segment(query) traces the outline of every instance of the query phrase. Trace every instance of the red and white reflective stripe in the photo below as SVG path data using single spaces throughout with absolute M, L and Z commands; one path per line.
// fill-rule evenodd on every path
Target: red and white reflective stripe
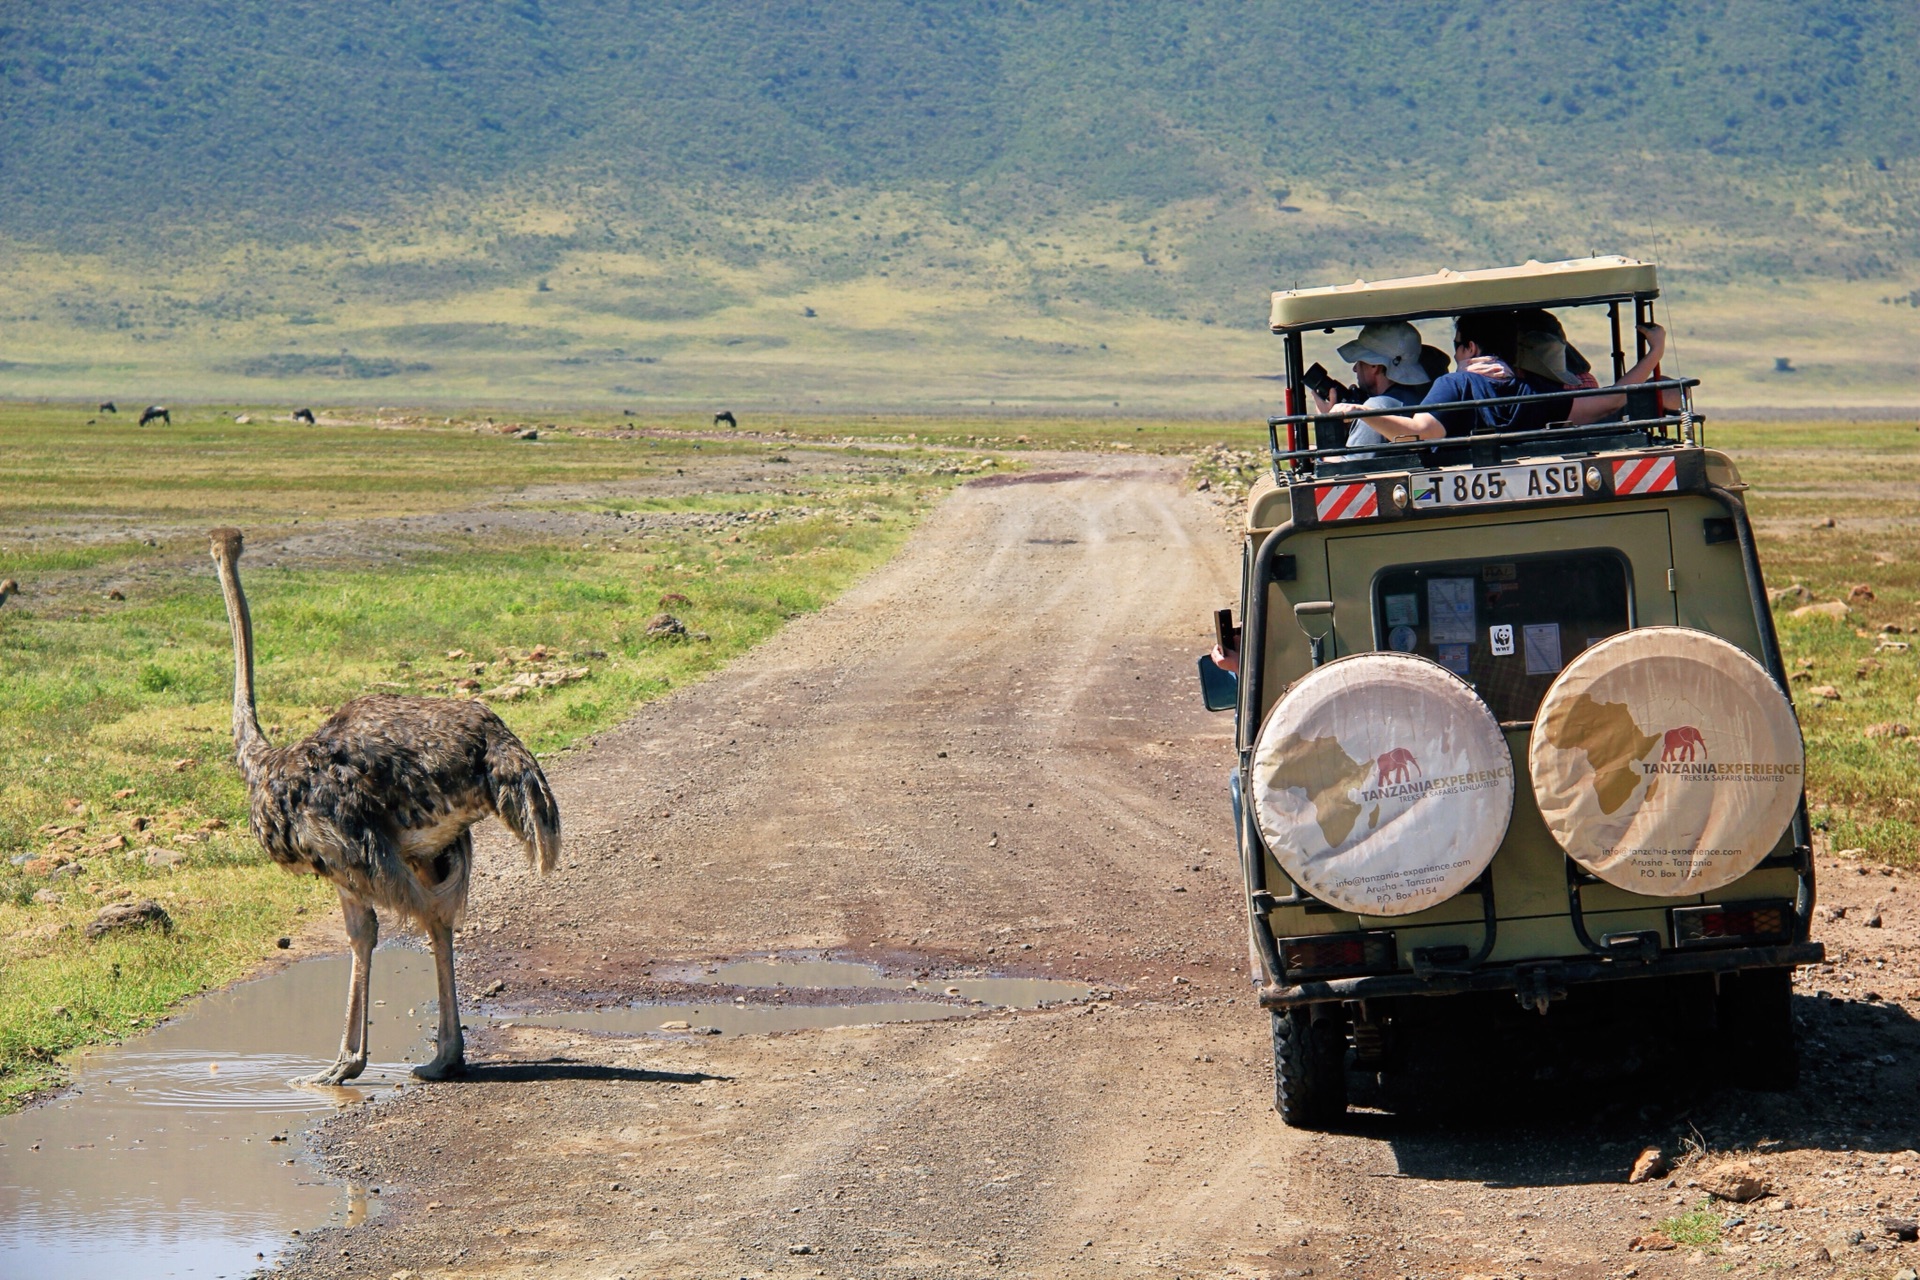
M 1615 495 L 1632 495 L 1675 491 L 1677 487 L 1676 463 L 1672 457 L 1648 457 L 1632 459 L 1616 460 L 1612 464 Z
M 1371 517 L 1378 512 L 1376 488 L 1372 482 L 1317 487 L 1315 494 L 1317 519 L 1323 522 Z

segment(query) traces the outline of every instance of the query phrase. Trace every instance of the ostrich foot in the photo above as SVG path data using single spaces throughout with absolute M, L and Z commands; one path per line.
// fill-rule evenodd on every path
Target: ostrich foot
M 343 1057 L 326 1070 L 310 1077 L 297 1079 L 293 1083 L 297 1085 L 324 1086 L 331 1087 L 343 1085 L 362 1074 L 366 1066 L 366 1057 Z
M 412 1074 L 423 1081 L 438 1081 L 456 1078 L 465 1073 L 464 1048 L 462 1041 L 455 1041 L 449 1046 L 443 1047 L 432 1061 L 413 1068 Z

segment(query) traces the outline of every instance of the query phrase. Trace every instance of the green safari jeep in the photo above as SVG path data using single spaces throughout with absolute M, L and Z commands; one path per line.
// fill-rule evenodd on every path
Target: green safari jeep
M 1254 975 L 1272 1022 L 1277 1109 L 1289 1125 L 1323 1128 L 1346 1113 L 1350 1072 L 1389 1072 L 1410 1041 L 1470 1002 L 1551 1016 L 1605 988 L 1615 1002 L 1686 1006 L 1718 1054 L 1719 1078 L 1757 1088 L 1790 1087 L 1796 1076 L 1790 973 L 1824 956 L 1809 936 L 1814 890 L 1800 739 L 1736 466 L 1705 445 L 1691 380 L 1653 376 L 1621 392 L 1604 377 L 1568 384 L 1581 342 L 1611 356 L 1616 383 L 1630 366 L 1623 335 L 1642 357 L 1658 286 L 1650 263 L 1600 258 L 1275 293 L 1271 326 L 1284 342 L 1286 413 L 1270 419 L 1271 469 L 1248 496 L 1239 627 L 1222 618 L 1223 643 L 1238 655 L 1236 803 Z M 1556 331 L 1555 386 L 1452 404 L 1465 409 L 1548 406 L 1558 419 L 1429 438 L 1349 438 L 1358 406 L 1309 403 L 1331 381 L 1309 354 L 1354 332 L 1404 334 L 1404 325 L 1478 316 Z M 1567 407 L 1608 395 L 1618 407 L 1596 417 Z M 1355 339 L 1339 349 L 1371 357 L 1378 347 Z M 1429 347 L 1424 382 L 1445 365 Z

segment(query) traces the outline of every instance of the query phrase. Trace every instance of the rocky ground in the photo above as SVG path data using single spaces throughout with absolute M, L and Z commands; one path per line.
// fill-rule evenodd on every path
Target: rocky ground
M 1356 1110 L 1341 1133 L 1299 1133 L 1273 1115 L 1266 1018 L 1252 1000 L 1226 797 L 1230 724 L 1200 710 L 1192 660 L 1207 644 L 1210 611 L 1236 596 L 1238 559 L 1217 515 L 1172 462 L 1091 458 L 960 489 L 890 567 L 712 680 L 665 700 L 551 769 L 568 827 L 563 870 L 536 883 L 490 827 L 460 965 L 465 989 L 503 1016 L 687 997 L 686 969 L 753 954 L 830 954 L 910 975 L 986 972 L 1080 979 L 1096 994 L 1063 1007 L 973 1012 L 953 1020 L 756 1036 L 604 1035 L 521 1026 L 475 1032 L 472 1076 L 343 1113 L 315 1138 L 324 1160 L 383 1207 L 356 1226 L 305 1235 L 275 1268 L 302 1277 L 1168 1276 L 1661 1277 L 1716 1273 L 1894 1277 L 1920 1257 L 1903 1224 L 1920 1213 L 1914 1015 L 1920 1003 L 1912 879 L 1824 857 L 1821 893 L 1830 964 L 1806 973 L 1795 1002 L 1807 1046 L 1802 1085 L 1790 1095 L 1733 1092 L 1685 1061 L 1662 1076 L 1543 1075 L 1510 1088 L 1463 1088 L 1418 1111 Z M 1648 1146 L 1670 1171 L 1636 1183 L 1628 1175 Z

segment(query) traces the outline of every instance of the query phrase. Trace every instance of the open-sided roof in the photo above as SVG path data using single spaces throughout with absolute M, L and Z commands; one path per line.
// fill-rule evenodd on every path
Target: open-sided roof
M 1444 270 L 1432 275 L 1274 292 L 1270 327 L 1277 332 L 1328 325 L 1348 325 L 1383 319 L 1411 319 L 1494 308 L 1568 305 L 1658 294 L 1654 265 L 1621 256 L 1608 255 L 1548 263 L 1530 261 L 1520 266 L 1460 272 Z

